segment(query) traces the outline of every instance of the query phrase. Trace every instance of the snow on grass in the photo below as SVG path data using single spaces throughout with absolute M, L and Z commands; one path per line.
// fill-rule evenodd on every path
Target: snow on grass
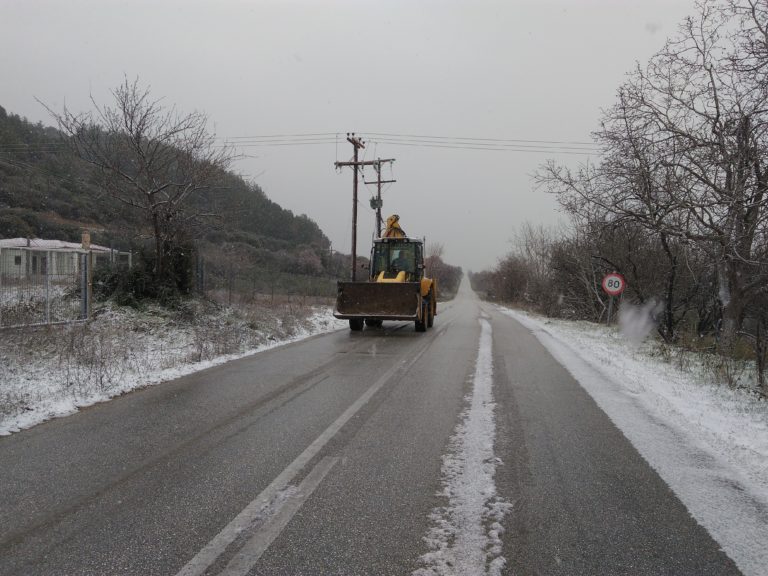
M 677 495 L 697 521 L 707 530 L 746 575 L 768 575 L 768 404 L 749 391 L 731 388 L 713 380 L 702 356 L 682 369 L 653 356 L 653 343 L 636 343 L 616 329 L 590 323 L 547 319 L 518 311 L 501 308 L 503 312 L 529 328 L 560 363 L 564 365 Z
M 468 406 L 462 414 L 462 419 L 450 441 L 450 452 L 443 457 L 442 472 L 443 491 L 439 495 L 448 498 L 447 505 L 433 510 L 429 517 L 433 524 L 425 539 L 431 551 L 419 557 L 424 566 L 412 574 L 419 576 L 431 576 L 500 574 L 506 560 L 501 555 L 501 522 L 510 505 L 497 498 L 494 477 L 499 459 L 494 456 L 495 422 L 492 392 L 492 336 L 491 325 L 484 317 L 480 320 L 482 328 L 472 392 L 466 399 Z
M 47 288 L 43 285 L 34 284 L 9 288 L 4 286 L 0 293 L 0 316 L 4 327 L 42 323 L 46 322 L 46 314 L 49 318 L 49 322 L 58 322 L 74 320 L 80 316 L 81 301 L 71 286 L 51 283 Z
M 6 435 L 35 425 L 51 418 L 68 415 L 83 407 L 107 400 L 135 389 L 159 383 L 317 334 L 340 329 L 347 324 L 332 317 L 331 308 L 318 306 L 301 310 L 260 309 L 244 315 L 228 309 L 219 310 L 191 309 L 183 318 L 158 309 L 141 312 L 132 309 L 106 306 L 90 323 L 19 331 L 4 331 L 0 346 L 0 435 Z

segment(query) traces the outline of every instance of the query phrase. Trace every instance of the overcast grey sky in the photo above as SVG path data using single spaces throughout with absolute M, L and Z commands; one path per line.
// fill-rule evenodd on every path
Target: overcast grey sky
M 550 156 L 573 164 L 588 157 L 552 153 L 422 147 L 384 142 L 376 133 L 515 140 L 588 141 L 602 108 L 610 105 L 625 72 L 657 51 L 684 16 L 692 12 L 693 0 L 551 0 L 547 1 L 363 0 L 151 0 L 0 0 L 0 105 L 31 120 L 53 123 L 35 97 L 56 108 L 89 109 L 89 93 L 102 103 L 125 76 L 136 78 L 183 111 L 205 110 L 221 138 L 286 134 L 334 134 L 328 144 L 242 148 L 250 157 L 237 161 L 236 170 L 259 184 L 272 199 L 296 213 L 305 213 L 319 224 L 339 251 L 351 250 L 351 172 L 334 170 L 333 161 L 351 159 L 351 150 L 344 133 L 353 131 L 369 141 L 364 158 L 396 158 L 392 174 L 397 181 L 384 192 L 384 213 L 399 213 L 406 232 L 445 244 L 445 260 L 475 270 L 491 266 L 510 248 L 509 239 L 523 221 L 551 224 L 562 218 L 553 199 L 533 189 L 530 174 Z M 373 230 L 373 214 L 367 203 L 375 187 L 361 187 L 358 253 L 367 254 Z

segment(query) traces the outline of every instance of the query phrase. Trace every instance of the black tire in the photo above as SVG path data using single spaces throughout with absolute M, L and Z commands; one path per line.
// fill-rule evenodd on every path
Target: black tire
M 421 305 L 421 315 L 420 319 L 415 321 L 415 332 L 426 332 L 427 328 L 427 318 L 428 314 L 427 307 L 427 302 L 424 298 Z
M 431 297 L 428 301 L 427 327 L 432 328 L 434 324 L 434 320 L 435 312 L 434 305 Z
M 350 318 L 349 321 L 350 330 L 355 331 L 361 331 L 363 328 L 364 322 L 362 318 Z

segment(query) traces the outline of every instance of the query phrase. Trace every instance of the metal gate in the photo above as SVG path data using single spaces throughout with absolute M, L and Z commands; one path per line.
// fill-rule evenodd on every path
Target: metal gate
M 91 254 L 87 251 L 59 250 L 43 250 L 31 248 L 0 248 L 0 327 L 30 326 L 70 322 L 86 319 L 89 315 L 90 301 Z

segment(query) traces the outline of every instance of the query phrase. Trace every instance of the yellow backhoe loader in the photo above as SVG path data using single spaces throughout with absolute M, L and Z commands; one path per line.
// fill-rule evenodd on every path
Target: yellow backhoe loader
M 424 246 L 421 240 L 407 237 L 399 223 L 399 216 L 394 215 L 387 218 L 387 227 L 382 237 L 374 241 L 371 253 L 369 279 L 361 282 L 339 282 L 334 317 L 348 319 L 351 331 L 361 331 L 364 325 L 373 327 L 382 325 L 383 320 L 415 321 L 416 331 L 423 332 L 433 325 L 436 313 L 437 287 L 435 280 L 424 277 Z

